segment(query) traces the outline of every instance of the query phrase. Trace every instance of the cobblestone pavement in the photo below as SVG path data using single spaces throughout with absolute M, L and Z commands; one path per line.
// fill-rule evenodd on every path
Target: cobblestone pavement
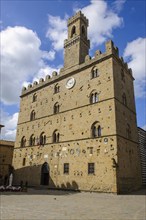
M 42 189 L 36 189 L 30 188 L 27 193 L 21 192 L 9 192 L 1 193 L 0 200 L 0 219 L 10 220 L 50 220 L 54 219 L 59 220 L 69 220 L 67 219 L 78 220 L 82 219 L 86 220 L 90 219 L 101 220 L 146 220 L 146 216 L 145 212 L 146 208 L 146 198 L 144 190 L 141 190 L 135 193 L 128 195 L 120 195 L 100 193 L 80 192 L 59 191 Z

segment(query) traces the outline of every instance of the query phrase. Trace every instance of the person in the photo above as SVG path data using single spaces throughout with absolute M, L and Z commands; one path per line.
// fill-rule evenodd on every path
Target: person
M 13 174 L 11 173 L 9 177 L 9 186 L 12 186 L 13 178 Z
M 25 185 L 23 191 L 27 192 L 28 182 L 26 180 Z
M 21 191 L 23 188 L 23 181 L 21 179 L 20 183 Z

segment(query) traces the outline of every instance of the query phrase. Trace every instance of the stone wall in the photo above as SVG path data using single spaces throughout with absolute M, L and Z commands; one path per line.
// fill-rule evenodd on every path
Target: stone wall
M 0 181 L 0 185 L 3 184 L 4 184 L 4 180 L 5 176 L 8 176 L 9 174 L 9 170 L 11 165 L 12 166 L 13 153 L 14 147 L 14 142 L 12 141 L 0 140 L 0 178 L 1 176 Z
M 88 54 L 85 58 L 85 62 L 81 63 L 79 62 L 72 66 L 72 61 L 68 60 L 66 65 L 61 69 L 59 73 L 53 72 L 52 77 L 48 76 L 44 79 L 40 79 L 39 83 L 35 82 L 22 90 L 20 108 L 13 162 L 15 169 L 15 182 L 18 184 L 21 180 L 28 181 L 29 185 L 40 185 L 42 178 L 43 163 L 47 162 L 48 166 L 47 171 L 43 171 L 49 173 L 49 187 L 111 192 L 121 192 L 140 187 L 141 183 L 139 165 L 139 151 L 137 147 L 137 136 L 135 107 L 132 71 L 127 66 L 123 59 L 119 57 L 118 48 L 114 46 L 113 41 L 108 41 L 105 46 L 107 48 L 103 54 L 98 49 L 92 59 Z M 85 48 L 80 48 L 76 47 L 77 52 L 82 56 Z M 93 128 L 97 131 L 96 125 L 100 130 L 100 134 L 93 135 Z M 88 169 L 89 164 L 94 166 L 94 172 L 90 173 Z M 68 174 L 64 173 L 64 163 L 69 167 Z M 40 143 L 41 134 L 45 140 L 45 143 Z M 80 19 L 84 19 L 83 14 L 78 14 L 80 15 L 76 22 Z M 75 54 L 74 43 L 70 49 Z M 32 134 L 35 139 L 32 145 L 31 140 Z M 24 146 L 22 143 L 23 137 L 25 141 Z M 70 78 L 70 84 L 67 83 Z M 132 185 L 135 180 L 135 186 Z M 96 97 L 96 101 L 92 99 Z M 43 177 L 46 178 L 45 173 Z

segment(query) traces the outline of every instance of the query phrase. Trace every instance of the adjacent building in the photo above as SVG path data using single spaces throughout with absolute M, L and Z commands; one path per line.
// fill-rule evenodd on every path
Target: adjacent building
M 13 164 L 15 171 L 14 181 L 17 185 L 21 181 L 28 182 L 28 185 L 47 185 L 51 188 L 61 188 L 120 193 L 127 191 L 138 189 L 141 185 L 141 179 L 140 156 L 139 152 L 134 93 L 132 70 L 128 68 L 127 64 L 119 55 L 118 49 L 111 40 L 106 42 L 104 54 L 97 50 L 93 58 L 89 57 L 90 42 L 88 38 L 88 20 L 80 11 L 72 17 L 68 19 L 68 37 L 64 43 L 64 65 L 59 73 L 53 72 L 51 77 L 47 75 L 45 79 L 41 78 L 39 82 L 35 82 L 22 90 L 19 116 L 15 146 L 14 151 Z
M 0 185 L 7 184 L 8 182 L 9 175 L 12 170 L 12 163 L 13 155 L 14 145 L 14 141 L 0 140 Z M 4 125 L 0 125 L 0 128 L 4 127 Z
M 138 128 L 138 138 L 139 142 L 140 154 L 141 162 L 142 178 L 142 185 L 146 185 L 146 131 L 139 127 Z

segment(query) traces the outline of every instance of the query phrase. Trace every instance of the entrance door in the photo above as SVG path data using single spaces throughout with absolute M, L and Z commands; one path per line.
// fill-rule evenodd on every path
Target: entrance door
M 47 162 L 46 162 L 42 165 L 41 172 L 41 185 L 49 185 L 49 166 Z

